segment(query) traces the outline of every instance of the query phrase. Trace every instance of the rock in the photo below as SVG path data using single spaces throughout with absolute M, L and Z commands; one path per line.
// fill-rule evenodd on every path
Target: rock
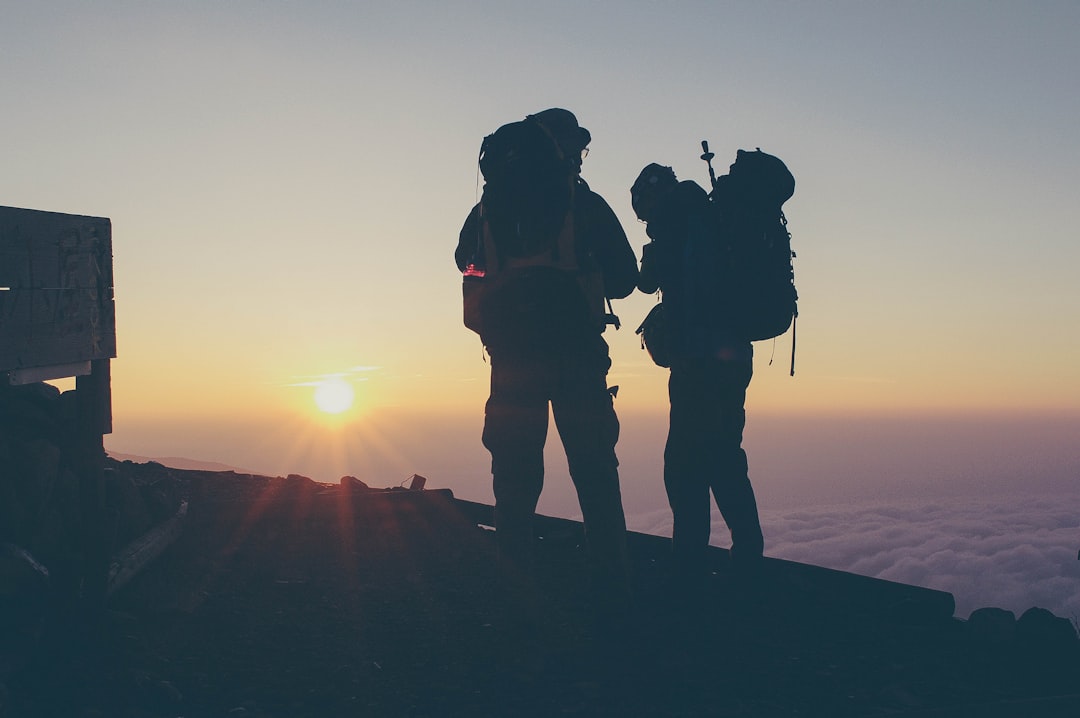
M 1011 642 L 1015 638 L 1016 632 L 1016 618 L 1014 612 L 1003 609 L 992 607 L 986 607 L 975 610 L 971 613 L 966 624 L 969 632 L 975 640 L 986 643 L 999 644 Z
M 78 431 L 79 398 L 76 391 L 61 393 L 56 387 L 42 383 L 14 387 L 0 381 L 0 542 L 24 547 L 50 568 L 49 595 L 71 599 L 87 588 L 85 571 L 95 571 L 91 564 L 99 557 L 121 548 L 176 512 L 183 495 L 165 466 L 154 465 L 128 471 L 118 462 L 107 462 L 104 477 L 104 512 L 98 516 L 97 507 L 89 508 L 88 500 L 97 503 L 95 488 L 86 482 L 95 475 L 97 465 L 87 466 L 89 447 Z M 15 590 L 14 583 L 24 583 L 16 566 L 0 566 L 0 601 L 27 601 L 24 589 Z
M 9 639 L 32 637 L 39 628 L 50 584 L 50 571 L 27 551 L 11 543 L 0 543 L 0 634 Z
M 105 475 L 107 503 L 117 511 L 118 517 L 117 534 L 118 544 L 122 545 L 139 536 L 150 528 L 152 520 L 138 488 L 130 477 L 107 471 Z
M 0 449 L 0 541 L 18 541 L 30 523 L 29 516 L 17 494 L 13 472 L 8 470 L 9 463 L 5 462 L 1 446 Z
M 80 545 L 77 537 L 72 535 L 71 527 L 67 526 L 55 504 L 49 504 L 36 521 L 27 544 L 28 548 L 54 569 L 60 571 L 67 570 L 76 563 Z
M 59 389 L 53 385 L 42 382 L 38 382 L 18 387 L 13 387 L 14 392 L 40 405 L 45 405 L 59 398 L 61 393 Z
M 354 476 L 343 476 L 340 480 L 340 484 L 343 488 L 351 490 L 369 490 L 370 488 L 366 483 Z
M 0 384 L 0 423 L 7 424 L 13 431 L 23 435 L 46 435 L 51 437 L 55 435 L 58 427 L 58 399 L 60 392 L 56 387 L 42 383 L 13 387 Z
M 1056 616 L 1047 609 L 1033 607 L 1024 612 L 1016 624 L 1017 638 L 1022 645 L 1032 649 L 1054 651 L 1078 647 L 1078 637 L 1076 629 L 1068 619 Z
M 156 484 L 140 486 L 140 491 L 145 505 L 154 524 L 160 523 L 173 515 L 179 506 L 180 500 L 165 482 L 160 482 Z
M 163 680 L 156 683 L 156 689 L 161 698 L 168 702 L 175 704 L 183 702 L 183 694 L 171 681 Z
M 58 419 L 65 425 L 70 427 L 75 425 L 78 420 L 78 403 L 77 392 L 73 389 L 60 394 L 56 409 Z
M 42 439 L 37 439 L 27 443 L 24 447 L 24 459 L 22 463 L 25 468 L 23 475 L 16 480 L 20 483 L 17 490 L 23 498 L 25 506 L 31 511 L 37 513 L 52 496 L 59 471 L 61 454 L 59 448 L 52 442 Z
M 48 569 L 34 558 L 29 552 L 13 544 L 5 543 L 0 545 L 0 585 L 6 593 L 8 588 L 14 586 L 33 587 L 43 589 L 47 586 L 49 575 Z
M 70 468 L 61 468 L 54 490 L 54 501 L 65 522 L 71 526 L 77 526 L 81 525 L 83 510 L 81 495 L 81 483 L 79 478 Z

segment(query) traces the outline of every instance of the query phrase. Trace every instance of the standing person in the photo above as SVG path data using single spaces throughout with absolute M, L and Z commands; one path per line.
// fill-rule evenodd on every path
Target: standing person
M 553 108 L 502 127 L 484 140 L 479 164 L 486 180 L 482 198 L 469 214 L 460 233 L 454 259 L 464 276 L 465 324 L 479 333 L 491 360 L 490 396 L 486 404 L 483 443 L 491 453 L 497 542 L 502 567 L 527 575 L 533 559 L 533 518 L 543 485 L 543 454 L 550 406 L 565 452 L 583 516 L 591 568 L 598 589 L 626 591 L 625 523 L 615 449 L 620 427 L 606 379 L 611 359 L 601 332 L 617 319 L 603 310 L 608 299 L 628 296 L 637 284 L 637 260 L 622 227 L 608 204 L 579 177 L 580 165 L 591 137 L 568 110 Z
M 670 339 L 670 425 L 664 456 L 664 484 L 673 516 L 672 547 L 676 570 L 689 579 L 704 573 L 711 526 L 710 491 L 730 531 L 732 543 L 731 556 L 737 568 L 758 567 L 763 553 L 763 540 L 755 497 L 748 475 L 747 456 L 741 445 L 745 419 L 745 396 L 752 374 L 753 351 L 751 341 L 740 336 L 699 302 L 701 288 L 692 286 L 698 274 L 690 271 L 695 262 L 704 261 L 689 245 L 692 237 L 712 237 L 715 243 L 715 209 L 703 188 L 691 181 L 678 181 L 671 168 L 652 163 L 643 169 L 631 190 L 633 206 L 638 217 L 645 222 L 651 242 L 644 246 L 638 288 L 647 294 L 661 290 Z

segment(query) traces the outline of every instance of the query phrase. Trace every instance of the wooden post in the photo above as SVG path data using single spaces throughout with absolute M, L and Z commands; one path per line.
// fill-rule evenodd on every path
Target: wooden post
M 76 378 L 77 433 L 74 444 L 77 448 L 77 463 L 80 480 L 83 550 L 81 577 L 81 593 L 88 609 L 94 611 L 103 606 L 107 593 L 107 576 L 110 557 L 112 521 L 106 511 L 104 473 L 105 450 L 103 444 L 103 434 L 111 432 L 111 368 L 109 359 L 93 360 L 91 374 Z

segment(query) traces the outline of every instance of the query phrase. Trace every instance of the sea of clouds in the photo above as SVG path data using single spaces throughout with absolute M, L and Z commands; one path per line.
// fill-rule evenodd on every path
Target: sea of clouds
M 1036 606 L 1077 621 L 1080 614 L 1080 416 L 1028 418 L 860 420 L 750 417 L 744 442 L 770 556 L 946 591 L 955 596 L 957 617 L 965 618 L 976 608 L 994 606 L 1020 613 Z M 135 452 L 147 456 L 196 456 L 275 475 L 297 472 L 331 483 L 350 473 L 375 486 L 403 485 L 414 472 L 427 476 L 429 488 L 450 488 L 458 498 L 491 503 L 490 457 L 480 442 L 482 411 L 463 417 L 405 417 L 395 422 L 381 416 L 374 439 L 370 429 L 323 444 L 271 426 L 259 427 L 250 441 L 241 441 L 236 428 L 204 422 L 195 427 L 138 426 L 145 434 Z M 660 413 L 620 416 L 624 428 L 618 445 L 623 501 L 630 530 L 670 537 L 671 519 L 662 482 L 666 416 Z M 547 472 L 539 512 L 580 520 L 580 511 L 556 430 L 551 429 L 545 453 Z M 714 510 L 713 544 L 729 546 L 727 528 Z M 191 446 L 164 441 L 176 436 L 196 436 Z
M 993 606 L 1013 611 L 1017 616 L 1033 606 L 1049 609 L 1056 615 L 1080 622 L 1080 493 L 1040 494 L 1036 495 L 1010 494 L 937 498 L 931 501 L 902 500 L 809 506 L 793 510 L 761 510 L 761 517 L 769 556 L 945 591 L 955 596 L 957 617 L 966 618 L 977 608 Z M 627 517 L 632 529 L 656 535 L 671 535 L 671 519 L 668 511 L 654 511 Z M 714 509 L 713 544 L 729 546 L 727 529 Z
M 745 442 L 769 556 L 946 591 L 955 596 L 957 617 L 966 618 L 977 608 L 992 606 L 1020 613 L 1037 606 L 1078 622 L 1080 616 L 1080 419 L 1070 416 L 939 419 L 817 420 L 756 418 L 749 422 Z M 631 442 L 622 443 L 624 499 L 631 529 L 670 536 L 671 520 L 661 490 L 662 450 L 644 426 Z M 728 547 L 729 533 L 714 508 L 713 544 Z

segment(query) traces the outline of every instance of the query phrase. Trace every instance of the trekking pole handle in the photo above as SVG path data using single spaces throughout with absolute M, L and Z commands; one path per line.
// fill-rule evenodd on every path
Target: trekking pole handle
M 704 153 L 699 157 L 707 163 L 711 186 L 715 189 L 716 183 L 716 177 L 711 162 L 715 155 L 709 151 L 708 142 L 707 140 L 701 140 L 701 146 Z

